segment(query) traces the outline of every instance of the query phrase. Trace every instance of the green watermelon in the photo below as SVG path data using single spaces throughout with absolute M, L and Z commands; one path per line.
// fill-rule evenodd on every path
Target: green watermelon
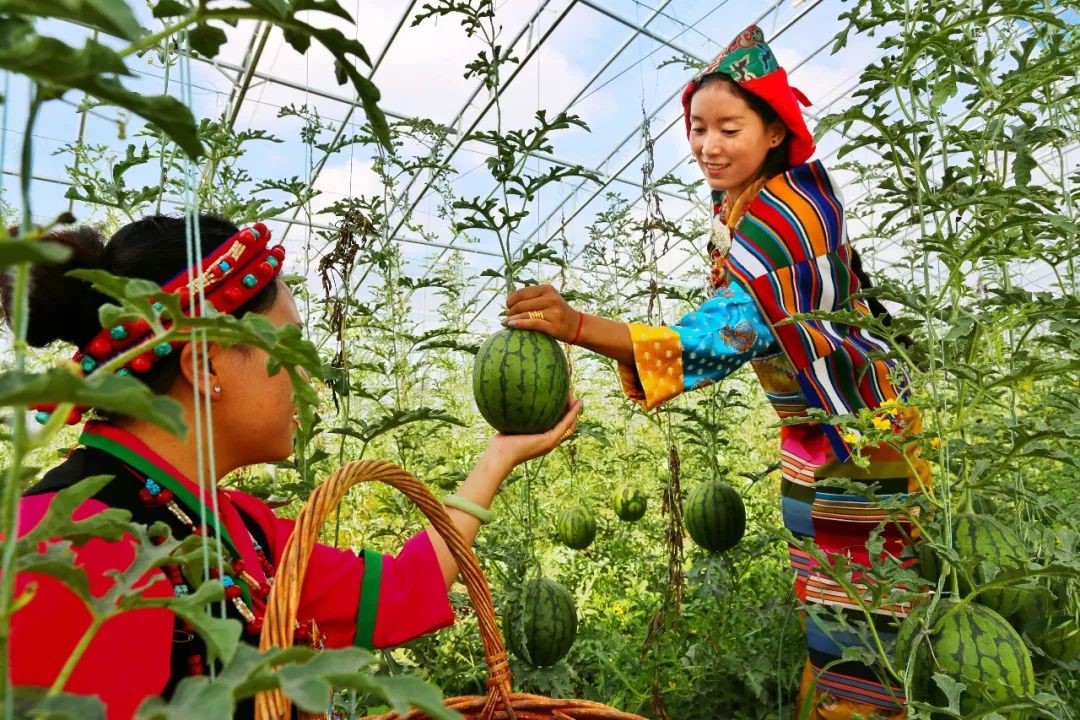
M 971 603 L 963 604 L 951 599 L 941 599 L 930 617 L 928 603 L 915 608 L 900 626 L 895 643 L 896 662 L 900 671 L 906 671 L 913 655 L 910 699 L 942 706 L 948 706 L 948 699 L 933 679 L 934 673 L 940 673 L 966 686 L 960 696 L 960 713 L 966 717 L 978 711 L 981 706 L 1010 702 L 1035 692 L 1035 678 L 1030 655 L 1021 637 L 1002 616 L 989 608 Z M 1018 720 L 1025 715 L 1017 711 L 1008 716 L 1009 720 Z
M 556 523 L 556 531 L 563 544 L 574 549 L 583 549 L 589 546 L 595 538 L 596 532 L 596 522 L 593 514 L 587 507 L 576 505 L 565 509 L 560 514 Z
M 982 585 L 995 578 L 982 566 L 985 561 L 1005 571 L 1015 570 L 1026 566 L 1028 560 L 1023 541 L 1014 531 L 990 516 L 971 514 L 960 514 L 954 520 L 954 546 L 957 553 L 962 559 L 968 560 L 967 568 L 976 584 Z M 1018 611 L 1032 591 L 1026 588 L 1012 587 L 1002 587 L 988 590 L 978 594 L 977 601 L 1005 616 L 1012 615 Z M 972 590 L 964 575 L 960 573 L 962 591 L 966 594 Z
M 644 516 L 647 508 L 647 496 L 638 488 L 622 487 L 614 492 L 612 502 L 612 506 L 617 516 L 622 520 L 632 522 L 639 520 Z
M 686 502 L 684 513 L 686 527 L 693 541 L 701 547 L 712 552 L 723 552 L 735 546 L 743 536 L 745 529 L 745 510 L 741 497 L 730 485 L 718 480 L 700 483 L 690 494 Z
M 1027 639 L 1033 646 L 1037 648 L 1047 657 L 1060 662 L 1071 662 L 1080 656 L 1080 624 L 1074 616 L 1060 612 L 1063 600 L 1059 600 L 1046 589 L 1040 587 L 1038 591 L 1031 593 L 1014 618 L 1014 625 Z M 1041 656 L 1037 654 L 1032 658 L 1039 669 L 1048 669 L 1051 665 Z
M 554 664 L 566 655 L 575 640 L 577 627 L 576 609 L 572 596 L 562 585 L 550 579 L 540 578 L 527 581 L 517 601 L 510 604 L 504 618 L 503 630 L 508 648 L 518 658 L 536 667 L 546 667 Z
M 569 393 L 569 372 L 565 355 L 558 342 L 549 336 L 535 331 L 505 329 L 491 336 L 479 349 L 473 368 L 473 391 L 477 408 L 488 423 L 501 432 L 515 434 L 540 433 L 551 429 L 566 412 Z

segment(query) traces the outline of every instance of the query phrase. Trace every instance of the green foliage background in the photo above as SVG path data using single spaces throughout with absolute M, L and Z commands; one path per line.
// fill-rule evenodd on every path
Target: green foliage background
M 1018 588 L 1055 590 L 1063 617 L 1079 618 L 1080 489 L 1076 445 L 1080 430 L 1076 270 L 1079 172 L 1063 160 L 1077 137 L 1075 2 L 856 0 L 847 11 L 848 32 L 875 34 L 887 56 L 863 73 L 858 105 L 818 125 L 840 127 L 849 135 L 839 164 L 868 188 L 850 206 L 852 241 L 867 253 L 880 238 L 903 237 L 904 260 L 877 278 L 874 292 L 897 311 L 893 326 L 875 325 L 909 367 L 927 432 L 916 440 L 933 465 L 934 489 L 919 499 L 924 536 L 945 567 L 936 590 L 957 590 L 962 577 L 1005 570 Z M 417 171 L 427 170 L 438 211 L 462 240 L 495 237 L 505 266 L 491 276 L 505 287 L 551 280 L 581 309 L 627 320 L 669 323 L 704 299 L 699 269 L 672 280 L 658 275 L 659 255 L 675 238 L 701 238 L 705 217 L 678 224 L 664 218 L 658 187 L 694 195 L 702 189 L 645 174 L 646 211 L 610 192 L 581 254 L 593 273 L 574 273 L 566 240 L 522 246 L 515 239 L 539 187 L 569 178 L 594 181 L 583 168 L 530 177 L 524 162 L 531 150 L 550 151 L 561 129 L 582 124 L 574 116 L 537 116 L 535 126 L 475 133 L 495 149 L 487 168 L 499 189 L 489 198 L 456 197 L 451 190 L 453 137 L 425 119 L 386 123 L 375 107 L 377 94 L 347 61 L 367 54 L 332 34 L 298 26 L 296 11 L 337 4 L 254 0 L 234 11 L 165 0 L 154 5 L 171 32 L 140 33 L 118 3 L 98 1 L 30 3 L 0 1 L 0 66 L 36 79 L 41 103 L 74 88 L 152 120 L 119 160 L 84 138 L 69 146 L 74 199 L 100 206 L 112 224 L 155 210 L 163 193 L 184 189 L 185 154 L 205 156 L 195 187 L 202 210 L 223 212 L 241 223 L 289 208 L 311 209 L 319 201 L 302 179 L 255 183 L 236 167 L 238 158 L 272 137 L 258 131 L 235 131 L 228 117 L 194 120 L 172 101 L 134 96 L 116 84 L 124 57 L 155 47 L 166 64 L 180 61 L 161 41 L 188 27 L 192 51 L 214 55 L 225 19 L 260 17 L 294 29 L 289 43 L 302 52 L 314 38 L 343 58 L 342 75 L 366 101 L 370 130 L 344 138 L 310 106 L 283 110 L 302 119 L 313 160 L 360 144 L 380 148 L 374 168 L 386 191 L 333 204 L 334 228 L 308 236 L 304 271 L 314 282 L 294 281 L 306 309 L 308 345 L 251 326 L 210 328 L 221 336 L 264 344 L 288 366 L 301 359 L 320 380 L 293 460 L 277 468 L 244 470 L 226 482 L 283 501 L 288 515 L 335 466 L 362 457 L 392 459 L 443 493 L 464 477 L 489 433 L 473 407 L 469 379 L 472 355 L 490 328 L 478 325 L 485 301 L 459 252 L 448 251 L 417 274 L 393 239 L 402 228 L 433 241 L 398 196 Z M 577 599 L 579 638 L 565 661 L 543 671 L 513 662 L 516 688 L 551 695 L 595 699 L 654 718 L 788 718 L 804 655 L 801 620 L 794 602 L 778 493 L 776 418 L 747 369 L 647 416 L 622 398 L 613 364 L 573 351 L 575 391 L 586 399 L 578 437 L 513 474 L 495 504 L 498 520 L 484 529 L 475 547 L 500 609 L 513 600 L 525 578 L 541 574 L 560 581 Z M 460 587 L 453 592 L 458 624 L 376 658 L 343 658 L 366 679 L 417 673 L 449 695 L 483 693 L 486 667 L 467 599 Z M 718 477 L 736 486 L 747 506 L 748 534 L 734 551 L 714 557 L 684 542 L 674 502 L 700 482 Z M 367 488 L 350 495 L 325 533 L 326 542 L 393 552 L 424 523 L 408 501 L 388 489 Z M 952 552 L 951 523 L 955 512 L 990 513 L 1019 532 L 1029 561 L 1022 568 L 998 568 Z M 168 415 L 130 384 L 62 387 L 24 369 L 25 348 L 16 343 L 15 362 L 0 378 L 0 403 L 18 409 L 50 387 L 59 401 L 122 396 L 166 423 Z M 465 71 L 493 89 L 517 59 L 501 53 L 492 4 L 440 1 L 416 21 L 453 16 L 477 43 L 478 57 Z M 126 51 L 106 51 L 88 42 L 64 77 L 33 60 L 56 50 L 33 30 L 39 16 L 71 18 L 132 43 Z M 1079 662 L 1055 663 L 1032 648 L 1041 669 L 1038 694 L 1023 702 L 1036 716 L 1073 718 L 1080 703 Z M 48 467 L 74 438 L 55 426 L 35 441 L 15 422 L 2 453 L 11 484 L 28 482 L 28 469 Z M 595 508 L 600 532 L 588 550 L 572 552 L 555 541 L 554 516 L 571 500 Z M 356 714 L 402 698 L 373 681 L 338 682 L 337 704 Z M 629 484 L 646 492 L 650 510 L 638 524 L 621 523 L 609 507 L 612 490 Z M 49 254 L 24 221 L 23 240 L 0 243 L 0 262 L 14 266 Z M 133 169 L 171 163 L 171 187 L 128 187 Z M 146 287 L 111 285 L 124 311 L 137 314 Z M 913 588 L 926 582 L 912 572 L 881 567 L 883 580 Z M 1034 289 L 1024 281 L 1032 267 L 1052 268 L 1051 280 Z M 419 321 L 413 307 L 436 298 L 438 319 Z M 877 441 L 870 418 L 843 418 Z M 880 152 L 881 163 L 854 160 L 864 145 Z M 205 711 L 208 694 L 184 700 Z

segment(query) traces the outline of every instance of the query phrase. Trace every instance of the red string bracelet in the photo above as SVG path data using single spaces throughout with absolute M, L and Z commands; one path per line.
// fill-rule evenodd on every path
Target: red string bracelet
M 581 331 L 583 327 L 585 313 L 581 311 L 578 311 L 579 315 L 579 320 L 577 326 L 576 332 L 574 338 L 570 342 L 570 344 L 576 344 L 580 336 Z

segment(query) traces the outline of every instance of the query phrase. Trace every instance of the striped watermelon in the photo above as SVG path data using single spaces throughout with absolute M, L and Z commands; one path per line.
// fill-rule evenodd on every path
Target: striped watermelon
M 508 648 L 518 658 L 536 667 L 546 667 L 554 664 L 566 655 L 576 638 L 577 624 L 576 608 L 572 596 L 562 585 L 550 579 L 539 578 L 527 581 L 520 596 L 510 604 L 504 617 L 503 630 Z
M 745 529 L 745 510 L 741 497 L 730 485 L 718 480 L 713 480 L 699 484 L 690 494 L 685 504 L 684 517 L 687 529 L 694 542 L 704 549 L 714 552 L 723 552 L 735 546 L 743 536 Z
M 1028 559 L 1023 541 L 1015 532 L 992 517 L 986 515 L 959 514 L 954 521 L 954 547 L 958 555 L 966 561 L 966 568 L 977 585 L 982 585 L 992 580 L 998 571 L 985 569 L 984 561 L 1004 571 L 1015 570 L 1026 566 Z M 1005 616 L 1012 615 L 1018 611 L 1032 592 L 1026 588 L 1002 587 L 984 591 L 978 595 L 977 602 Z M 961 591 L 968 593 L 973 588 L 961 572 Z
M 542 333 L 524 330 L 505 329 L 491 336 L 479 349 L 473 368 L 473 392 L 478 409 L 488 423 L 500 432 L 516 434 L 545 432 L 553 427 L 566 411 L 569 392 L 569 375 L 566 357 L 557 341 Z
M 593 514 L 587 507 L 576 505 L 565 509 L 560 514 L 556 523 L 556 531 L 563 544 L 574 549 L 583 549 L 589 546 L 595 538 L 596 532 L 596 522 Z
M 616 514 L 621 520 L 631 522 L 637 521 L 643 517 L 647 508 L 647 498 L 641 490 L 636 488 L 622 487 L 615 491 L 612 500 L 612 507 Z
M 1033 661 L 1038 669 L 1049 669 L 1052 663 L 1046 662 L 1046 657 L 1066 664 L 1080 657 L 1080 624 L 1074 616 L 1064 610 L 1066 589 L 1062 586 L 1057 597 L 1043 587 L 1031 593 L 1024 604 L 1014 618 L 1014 625 L 1041 654 L 1033 655 Z
M 911 699 L 947 707 L 948 699 L 932 676 L 940 673 L 965 686 L 960 696 L 960 710 L 963 717 L 974 716 L 981 707 L 1013 701 L 1035 692 L 1035 678 L 1030 655 L 1021 637 L 1000 614 L 986 607 L 970 603 L 964 604 L 952 599 L 941 599 L 930 617 L 928 604 L 920 605 L 911 612 L 898 631 L 895 645 L 898 667 L 904 671 L 910 666 L 913 674 L 910 678 Z M 1008 715 L 1009 720 L 1018 720 L 1025 715 L 1018 711 Z

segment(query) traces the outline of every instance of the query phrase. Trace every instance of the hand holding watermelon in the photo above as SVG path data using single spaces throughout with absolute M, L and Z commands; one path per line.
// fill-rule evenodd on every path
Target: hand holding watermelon
M 512 293 L 507 299 L 507 312 L 504 324 L 517 329 L 536 330 L 563 342 L 571 343 L 574 341 L 578 323 L 582 318 L 582 314 L 570 306 L 558 291 L 548 283 L 522 288 Z
M 509 295 L 506 302 L 507 312 L 502 324 L 515 330 L 530 330 L 545 334 L 557 340 L 582 347 L 628 365 L 634 365 L 633 345 L 628 326 L 623 322 L 585 313 L 570 306 L 558 291 L 549 284 L 524 287 Z
M 562 418 L 548 431 L 536 434 L 510 434 L 499 432 L 493 435 L 489 441 L 487 452 L 503 458 L 512 468 L 521 463 L 548 453 L 563 441 L 564 435 L 571 434 L 575 431 L 579 414 L 583 404 L 582 400 L 570 397 L 567 409 Z

